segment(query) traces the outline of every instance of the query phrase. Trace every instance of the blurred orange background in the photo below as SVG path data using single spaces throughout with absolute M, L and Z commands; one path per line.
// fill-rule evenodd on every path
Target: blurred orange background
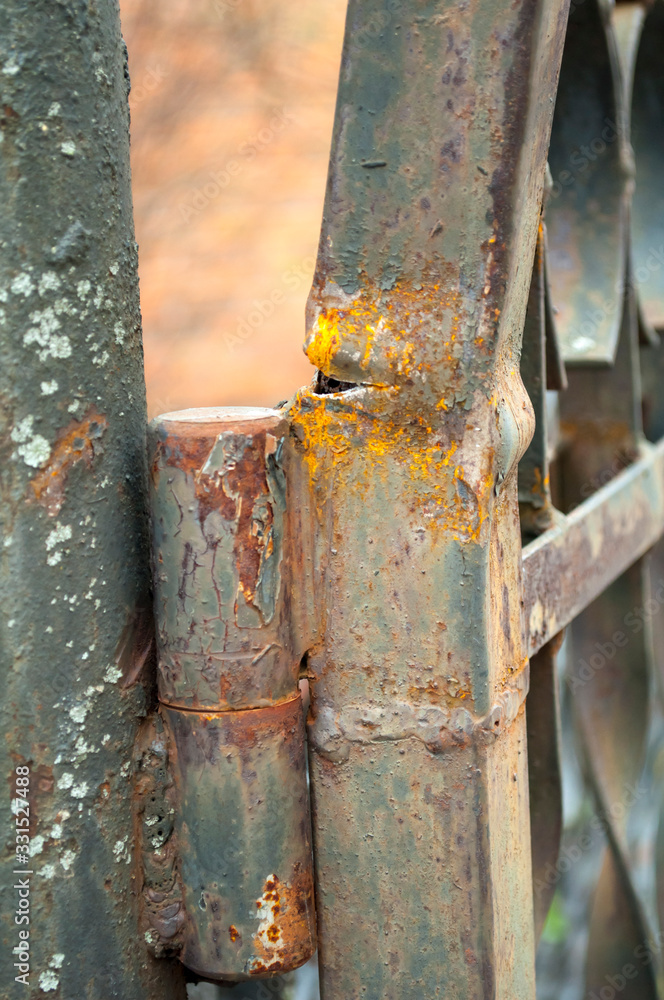
M 304 308 L 311 282 L 320 228 L 346 8 L 345 0 L 317 0 L 313 5 L 291 0 L 121 0 L 122 26 L 130 57 L 133 189 L 143 317 L 149 415 L 189 406 L 241 404 L 274 405 L 312 377 L 313 371 L 301 348 L 304 335 Z

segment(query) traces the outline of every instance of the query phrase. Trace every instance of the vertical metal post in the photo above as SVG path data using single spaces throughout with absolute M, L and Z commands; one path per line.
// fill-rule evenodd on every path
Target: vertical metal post
M 1 705 L 2 807 L 2 996 L 25 998 L 49 996 L 93 1000 L 182 1000 L 186 991 L 179 966 L 153 960 L 137 931 L 132 814 L 132 756 L 137 727 L 153 696 L 143 670 L 151 650 L 146 516 L 145 401 L 128 151 L 127 68 L 115 0 L 96 3 L 2 0 L 0 55 L 0 389 L 2 397 L 0 441 L 2 550 L 0 575 L 3 696 Z
M 442 0 L 402 3 L 350 0 L 328 190 L 318 264 L 309 304 L 307 354 L 323 374 L 314 387 L 298 394 L 290 413 L 310 475 L 320 517 L 322 641 L 309 655 L 312 698 L 310 739 L 323 997 L 403 1000 L 438 997 L 534 998 L 534 953 L 524 709 L 528 680 L 520 604 L 520 548 L 515 467 L 532 434 L 532 413 L 519 374 L 520 345 L 539 219 L 548 139 L 566 19 L 566 3 L 480 1 L 467 8 Z

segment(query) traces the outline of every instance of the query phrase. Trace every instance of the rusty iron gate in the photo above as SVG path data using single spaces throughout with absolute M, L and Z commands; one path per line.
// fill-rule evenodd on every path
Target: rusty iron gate
M 3 965 L 8 996 L 183 1000 L 187 981 L 272 981 L 318 952 L 323 1000 L 535 1000 L 535 951 L 556 891 L 593 842 L 600 855 L 583 918 L 584 997 L 664 998 L 664 829 L 659 761 L 664 660 L 664 349 L 664 4 L 569 0 L 350 0 L 320 249 L 307 311 L 306 352 L 316 371 L 313 382 L 273 409 L 217 408 L 165 414 L 150 425 L 147 453 L 127 158 L 126 84 L 115 4 L 3 0 L 2 241 L 3 540 L 4 768 L 14 807 L 3 816 Z M 562 853 L 562 757 L 573 754 L 583 775 L 586 832 Z M 148 499 L 150 512 L 156 644 L 149 609 Z

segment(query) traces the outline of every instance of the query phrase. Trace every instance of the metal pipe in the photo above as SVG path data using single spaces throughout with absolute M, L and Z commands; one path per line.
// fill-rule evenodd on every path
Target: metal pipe
M 160 701 L 173 785 L 165 792 L 175 820 L 167 844 L 159 842 L 156 850 L 176 859 L 178 877 L 162 892 L 163 864 L 148 851 L 144 892 L 147 919 L 156 951 L 177 953 L 185 965 L 205 978 L 236 981 L 286 972 L 306 962 L 316 948 L 309 810 L 302 707 L 298 686 L 300 660 L 309 640 L 305 573 L 302 569 L 305 512 L 298 505 L 288 424 L 280 411 L 230 407 L 168 414 L 157 419 L 151 427 L 151 498 Z

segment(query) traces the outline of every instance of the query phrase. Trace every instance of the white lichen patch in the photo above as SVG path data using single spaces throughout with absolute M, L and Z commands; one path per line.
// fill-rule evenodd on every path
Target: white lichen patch
M 58 789 L 67 790 L 71 788 L 74 782 L 74 776 L 70 773 L 66 772 L 58 779 L 57 784 Z
M 107 683 L 116 683 L 122 676 L 122 672 L 117 666 L 113 665 L 108 667 L 104 675 L 103 680 Z
M 128 863 L 130 862 L 130 851 L 128 845 L 128 836 L 126 836 L 120 840 L 117 840 L 113 848 L 113 852 L 116 862 L 119 863 L 123 862 Z
M 69 710 L 69 715 L 73 722 L 80 725 L 84 723 L 86 717 L 90 710 L 90 704 L 77 704 Z
M 85 758 L 89 753 L 98 753 L 100 748 L 96 748 L 90 744 L 87 743 L 83 736 L 79 735 L 76 740 L 74 747 L 75 758 L 79 760 Z
M 77 784 L 72 785 L 70 793 L 72 797 L 79 799 L 84 798 L 88 792 L 89 786 L 87 782 L 81 782 Z
M 30 320 L 34 325 L 27 330 L 23 337 L 23 342 L 26 347 L 36 343 L 41 349 L 38 353 L 39 360 L 43 362 L 49 358 L 62 359 L 70 357 L 72 352 L 71 341 L 67 335 L 56 333 L 62 327 L 57 315 L 57 308 L 49 306 L 42 310 L 36 310 L 30 314 Z
M 42 853 L 45 842 L 45 838 L 41 835 L 36 835 L 31 839 L 29 847 L 29 856 L 32 857 Z
M 42 381 L 40 385 L 41 393 L 44 395 L 51 395 L 58 391 L 59 386 L 56 380 L 52 380 L 50 381 Z
M 58 522 L 55 527 L 49 534 L 46 539 L 45 546 L 48 553 L 47 562 L 48 566 L 56 566 L 61 560 L 63 552 L 55 547 L 72 538 L 72 529 L 71 525 L 64 525 Z
M 66 298 L 62 297 L 55 301 L 53 307 L 58 316 L 62 315 L 75 316 L 78 314 L 78 308 Z
M 65 140 L 67 141 L 62 142 L 60 147 L 61 151 L 65 156 L 70 157 L 75 157 L 77 150 L 76 146 L 74 142 L 70 140 Z
M 46 879 L 51 879 L 55 876 L 56 872 L 56 866 L 50 863 L 43 866 L 39 874 Z
M 72 865 L 75 860 L 76 856 L 75 852 L 72 850 L 66 850 L 61 857 L 60 862 L 62 867 L 65 871 L 69 871 Z
M 38 292 L 41 297 L 52 291 L 56 291 L 61 286 L 61 279 L 54 271 L 45 271 L 41 276 L 38 283 Z
M 4 63 L 2 71 L 4 75 L 9 76 L 13 76 L 17 74 L 20 70 L 20 65 L 16 59 L 17 58 L 13 55 Z
M 33 431 L 34 415 L 28 415 L 13 428 L 10 435 L 11 439 L 18 445 L 16 452 L 29 467 L 41 468 L 49 459 L 51 452 L 50 444 L 43 436 Z
M 65 956 L 61 953 L 57 953 L 52 956 L 49 962 L 49 967 L 56 969 L 60 969 L 64 962 Z
M 40 973 L 39 980 L 40 989 L 44 992 L 54 991 L 58 989 L 59 983 L 59 978 L 54 970 L 48 969 Z
M 58 523 L 55 529 L 52 530 L 47 537 L 46 542 L 46 548 L 49 552 L 54 546 L 64 541 L 70 540 L 72 536 L 72 529 L 70 525 L 65 525 Z
M 114 325 L 115 342 L 120 345 L 123 344 L 126 336 L 126 332 L 122 322 L 118 321 Z
M 11 292 L 15 295 L 21 295 L 27 298 L 34 292 L 34 284 L 31 276 L 28 272 L 23 272 L 14 278 L 11 285 Z

